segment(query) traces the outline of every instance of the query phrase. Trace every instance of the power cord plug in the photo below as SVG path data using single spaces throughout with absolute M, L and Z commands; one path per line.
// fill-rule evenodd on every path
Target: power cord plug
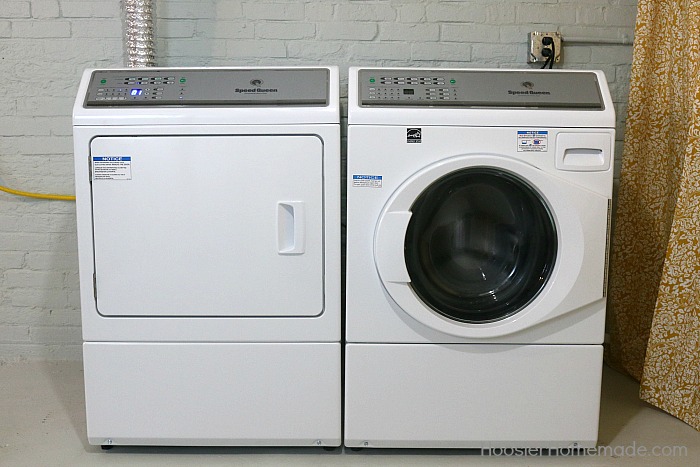
M 550 69 L 552 69 L 555 58 L 555 45 L 553 39 L 550 37 L 546 36 L 542 38 L 542 44 L 544 47 L 541 52 L 542 56 L 546 57 L 545 63 L 543 64 L 542 69 L 546 69 L 548 64 Z

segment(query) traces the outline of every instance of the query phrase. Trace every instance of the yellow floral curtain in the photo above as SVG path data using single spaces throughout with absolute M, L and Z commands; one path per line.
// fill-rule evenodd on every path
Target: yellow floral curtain
M 608 327 L 612 338 L 606 349 L 606 359 L 611 365 L 628 373 L 641 382 L 641 398 L 681 419 L 700 431 L 700 238 L 700 0 L 639 0 L 623 158 L 611 258 Z

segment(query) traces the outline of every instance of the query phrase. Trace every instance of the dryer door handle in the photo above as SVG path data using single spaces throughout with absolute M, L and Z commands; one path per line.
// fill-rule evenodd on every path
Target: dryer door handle
M 387 212 L 380 219 L 375 236 L 375 248 L 374 255 L 376 266 L 382 281 L 386 282 L 407 283 L 411 282 L 406 266 L 404 253 L 405 235 L 412 213 L 408 211 L 402 212 Z
M 305 253 L 305 238 L 306 234 L 305 227 L 305 207 L 304 202 L 298 201 L 277 202 L 277 229 L 278 233 L 277 240 L 277 245 L 278 253 L 282 255 L 300 255 Z

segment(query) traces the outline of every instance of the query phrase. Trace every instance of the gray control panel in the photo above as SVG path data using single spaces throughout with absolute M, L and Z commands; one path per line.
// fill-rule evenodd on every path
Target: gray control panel
M 383 69 L 364 69 L 359 71 L 359 97 L 361 106 L 412 106 L 469 107 L 585 109 L 600 110 L 604 108 L 596 73 L 587 72 L 580 73 L 568 72 L 549 73 L 545 72 L 521 71 L 457 70 L 458 71 L 416 69 L 416 71 Z
M 103 106 L 285 106 L 299 106 L 303 105 L 320 106 L 328 105 L 329 93 L 329 69 L 289 69 L 173 69 L 97 70 L 93 72 L 84 103 L 84 107 Z

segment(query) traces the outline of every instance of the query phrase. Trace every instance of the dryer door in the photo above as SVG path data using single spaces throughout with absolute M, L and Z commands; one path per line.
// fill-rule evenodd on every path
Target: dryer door
M 311 135 L 252 136 L 170 136 L 98 137 L 91 142 L 92 204 L 95 272 L 95 297 L 99 313 L 106 316 L 317 316 L 324 311 L 323 268 L 323 145 L 319 138 Z
M 394 193 L 381 214 L 375 234 L 375 259 L 384 287 L 400 307 L 420 322 L 440 331 L 463 337 L 487 337 L 509 334 L 601 297 L 603 293 L 606 240 L 607 199 L 521 162 L 496 156 L 463 156 L 436 163 L 413 176 Z M 583 279 L 591 282 L 584 289 L 578 285 Z

